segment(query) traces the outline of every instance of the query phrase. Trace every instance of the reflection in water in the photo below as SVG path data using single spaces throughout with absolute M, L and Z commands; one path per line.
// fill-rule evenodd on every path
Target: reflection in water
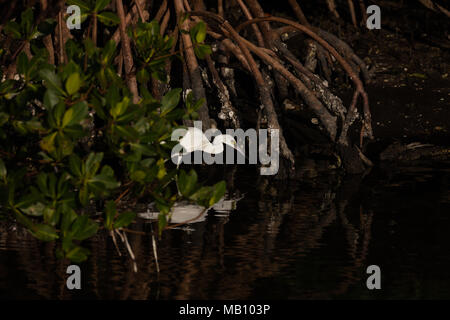
M 175 203 L 168 214 L 169 218 L 168 219 L 169 223 L 174 224 L 191 224 L 205 221 L 209 211 L 212 210 L 218 214 L 222 214 L 222 216 L 226 217 L 234 210 L 236 210 L 237 202 L 244 197 L 234 198 L 227 194 L 223 198 L 213 205 L 211 208 L 207 209 L 199 205 L 193 204 L 186 201 Z M 158 220 L 159 212 L 156 208 L 156 204 L 152 203 L 148 205 L 146 212 L 138 212 L 138 217 L 147 220 Z
M 151 238 L 151 224 L 142 219 L 132 228 L 147 235 L 129 233 L 128 237 L 135 254 L 139 270 L 134 274 L 132 264 L 125 251 L 119 257 L 108 234 L 100 234 L 88 243 L 93 254 L 88 261 L 82 264 L 82 290 L 75 292 L 68 291 L 65 287 L 67 262 L 54 259 L 55 244 L 43 244 L 35 240 L 20 228 L 2 226 L 0 237 L 0 298 L 35 298 L 174 299 L 323 298 L 449 298 L 449 235 L 450 221 L 449 166 L 442 164 L 441 168 L 415 167 L 393 169 L 389 168 L 379 169 L 366 176 L 343 177 L 337 173 L 329 172 L 302 174 L 299 180 L 276 182 L 261 176 L 249 176 L 246 169 L 234 175 L 240 179 L 229 178 L 230 194 L 245 194 L 234 211 L 211 210 L 205 219 L 191 225 L 185 230 L 177 229 L 167 230 L 158 242 L 159 275 L 156 271 Z M 366 288 L 366 267 L 372 264 L 380 265 L 382 275 L 382 290 L 372 292 Z M 310 172 L 311 166 L 298 171 Z

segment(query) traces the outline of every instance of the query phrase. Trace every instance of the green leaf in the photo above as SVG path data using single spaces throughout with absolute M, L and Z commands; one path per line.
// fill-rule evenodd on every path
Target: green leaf
M 4 112 L 0 112 L 0 127 L 4 125 L 9 119 L 9 114 L 8 114 Z
M 40 146 L 43 150 L 49 152 L 47 153 L 51 153 L 55 151 L 55 140 L 57 133 L 58 132 L 55 132 L 43 138 L 40 143 Z
M 105 226 L 108 230 L 112 230 L 113 228 L 113 222 L 115 218 L 117 210 L 116 209 L 116 205 L 114 201 L 112 200 L 111 200 L 107 202 L 105 208 L 105 220 L 104 224 Z
M 91 176 L 95 174 L 98 170 L 100 168 L 100 164 L 103 158 L 103 153 L 90 153 L 85 163 L 85 173 L 86 173 Z
M 166 176 L 167 172 L 164 164 L 164 160 L 163 159 L 159 159 L 157 163 L 158 169 L 157 176 L 156 174 L 157 179 L 161 180 Z
M 14 129 L 19 133 L 22 135 L 23 135 L 27 134 L 27 130 L 23 121 L 14 120 L 13 123 Z
M 30 231 L 31 234 L 35 237 L 42 241 L 51 241 L 55 240 L 59 238 L 56 229 L 48 225 L 44 224 L 37 224 L 39 225 L 34 225 Z
M 158 216 L 158 227 L 160 237 L 163 230 L 167 225 L 167 218 L 166 214 L 160 213 Z
M 124 227 L 126 227 L 132 222 L 133 222 L 136 217 L 136 214 L 132 212 L 126 212 L 121 214 L 120 214 L 117 219 L 114 223 L 114 228 L 116 229 Z
M 45 93 L 44 96 L 44 102 L 43 100 L 45 107 L 46 107 L 51 110 L 54 106 L 58 104 L 60 98 L 59 97 L 57 90 L 56 90 L 52 88 L 48 88 Z
M 159 23 L 155 20 L 154 20 L 147 24 L 146 25 L 150 31 L 150 35 L 158 37 L 160 34 L 160 27 Z
M 91 252 L 87 249 L 80 246 L 76 246 L 68 252 L 65 256 L 68 259 L 73 262 L 78 263 L 85 261 L 90 253 Z
M 137 72 L 136 77 L 138 82 L 141 83 L 145 84 L 150 80 L 150 76 L 148 72 L 145 68 L 143 68 Z
M 178 104 L 180 100 L 180 95 L 183 89 L 179 88 L 178 88 L 170 90 L 162 99 L 161 102 L 162 106 L 161 107 L 161 115 L 164 115 L 168 113 L 175 108 Z
M 63 216 L 62 217 L 61 225 L 61 229 L 63 232 L 63 234 L 66 234 L 73 222 L 74 221 L 76 220 L 78 216 L 73 209 L 68 206 L 65 203 L 62 207 Z
M 25 53 L 25 52 L 22 51 L 19 55 L 18 57 L 17 64 L 17 71 L 19 74 L 26 75 L 28 70 L 28 58 Z
M 190 199 L 200 203 L 204 204 L 205 202 L 209 204 L 209 200 L 211 197 L 213 191 L 212 187 L 206 186 L 205 186 L 196 191 L 195 193 L 190 196 Z
M 141 182 L 145 179 L 146 175 L 146 173 L 145 172 L 141 170 L 139 170 L 132 172 L 130 175 L 130 179 L 134 181 Z
M 36 183 L 39 189 L 44 195 L 48 195 L 49 194 L 48 187 L 47 183 L 48 177 L 47 173 L 41 172 L 36 177 Z
M 52 88 L 59 92 L 60 94 L 65 95 L 65 92 L 62 90 L 61 85 L 61 81 L 59 77 L 52 71 L 48 69 L 44 69 L 39 72 L 39 73 L 43 80 L 45 80 L 45 84 L 48 88 Z
M 208 54 L 209 56 L 212 52 L 211 47 L 208 45 L 202 44 L 194 47 L 194 52 L 198 58 L 203 59 L 205 59 Z
M 206 37 L 206 24 L 202 21 L 201 21 L 198 23 L 192 28 L 191 33 L 191 37 L 198 43 L 203 43 Z
M 113 178 L 114 176 L 114 170 L 108 165 L 104 165 L 101 170 L 100 174 L 103 175 L 108 176 Z
M 20 30 L 20 26 L 17 22 L 13 21 L 8 21 L 10 22 L 7 22 L 4 28 L 4 29 L 6 33 L 11 35 L 14 39 L 20 39 L 22 36 Z
M 59 221 L 59 214 L 54 208 L 46 207 L 43 210 L 44 222 L 52 226 L 56 226 L 56 225 Z
M 114 40 L 109 40 L 105 45 L 103 49 L 102 50 L 102 64 L 106 65 L 107 64 L 110 62 L 115 52 L 117 44 L 116 43 Z
M 81 79 L 79 73 L 72 73 L 69 77 L 66 82 L 66 90 L 70 96 L 76 93 L 80 89 L 81 85 Z
M 133 141 L 137 141 L 139 137 L 139 132 L 137 132 L 137 130 L 129 126 L 125 126 L 115 125 L 114 128 L 120 136 L 126 140 Z
M 216 203 L 221 199 L 222 199 L 225 194 L 226 190 L 226 185 L 225 181 L 221 181 L 213 186 L 213 191 L 212 196 L 209 202 L 209 206 L 212 206 Z
M 79 157 L 75 154 L 74 154 L 69 157 L 69 166 L 70 170 L 75 176 L 80 177 L 81 175 L 81 161 Z
M 40 202 L 37 202 L 26 208 L 21 208 L 22 211 L 26 214 L 30 216 L 36 216 L 34 217 L 42 216 L 44 212 L 45 206 L 45 205 Z
M 98 228 L 98 224 L 91 220 L 87 215 L 83 215 L 78 217 L 75 221 L 72 226 L 72 230 L 71 235 L 75 240 L 79 240 L 81 241 L 91 237 L 97 233 Z
M 195 187 L 197 183 L 197 179 L 198 179 L 196 172 L 193 170 L 190 171 L 189 175 L 183 170 L 182 169 L 178 178 L 178 187 L 180 192 L 183 196 L 187 197 L 191 194 Z
M 70 138 L 62 133 L 61 133 L 57 135 L 56 140 L 57 149 L 59 157 L 61 158 L 69 155 L 72 154 L 74 148 L 74 144 L 71 138 Z
M 112 0 L 96 0 L 94 10 L 95 12 L 99 12 L 105 8 L 111 1 Z
M 116 14 L 112 12 L 107 11 L 105 12 L 99 13 L 97 16 L 99 21 L 108 26 L 114 26 L 119 24 L 120 22 L 120 20 Z
M 95 188 L 99 186 L 103 189 L 114 189 L 120 186 L 120 182 L 117 182 L 114 177 L 114 172 L 112 168 L 107 165 L 104 165 L 101 170 L 100 174 L 96 175 L 88 180 L 88 182 L 92 188 L 97 189 Z
M 29 8 L 21 13 L 21 22 L 22 30 L 27 34 L 25 35 L 30 36 L 32 31 L 33 23 L 33 12 L 31 8 Z
M 124 97 L 122 101 L 115 104 L 114 107 L 111 108 L 110 112 L 111 116 L 115 119 L 119 116 L 121 115 L 127 110 L 130 100 L 128 97 Z
M 157 156 L 158 153 L 152 148 L 151 148 L 147 145 L 140 144 L 136 143 L 130 143 L 131 150 L 142 154 L 143 155 L 152 157 Z
M 419 73 L 413 73 L 408 75 L 411 77 L 419 78 L 423 79 L 427 79 L 427 76 L 425 74 Z
M 30 120 L 25 122 L 25 127 L 30 131 L 45 131 L 45 130 L 41 122 L 36 119 L 32 119 Z
M 82 101 L 74 105 L 69 109 L 65 112 L 62 122 L 62 127 L 70 126 L 75 124 L 79 124 L 88 114 L 88 106 L 86 102 Z
M 85 206 L 88 204 L 89 198 L 89 191 L 87 187 L 82 187 L 79 192 L 79 199 L 81 204 Z
M 63 117 L 62 123 L 62 127 L 64 127 L 68 125 L 71 121 L 73 117 L 74 111 L 74 109 L 73 108 L 69 108 L 65 113 Z
M 106 189 L 114 189 L 120 186 L 120 183 L 116 181 L 114 177 L 102 173 L 102 174 L 97 175 L 90 179 L 89 182 L 92 183 L 99 183 L 103 184 Z
M 57 180 L 55 175 L 54 173 L 50 173 L 48 176 L 48 196 L 54 199 L 56 198 L 56 184 Z
M 79 6 L 82 11 L 89 12 L 93 11 L 92 10 L 90 6 L 85 2 L 81 0 L 69 0 L 66 2 L 70 5 L 75 5 Z
M 61 126 L 62 118 L 66 109 L 65 103 L 62 101 L 61 101 L 53 108 L 52 113 L 54 118 L 56 122 L 57 127 Z

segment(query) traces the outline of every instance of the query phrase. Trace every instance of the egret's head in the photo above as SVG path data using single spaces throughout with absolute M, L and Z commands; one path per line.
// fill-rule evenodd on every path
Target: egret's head
M 214 139 L 214 144 L 221 143 L 223 143 L 230 146 L 238 151 L 243 155 L 245 156 L 245 152 L 239 147 L 236 141 L 233 136 L 226 134 L 224 135 L 217 136 L 215 140 Z M 216 141 L 217 139 L 217 143 Z

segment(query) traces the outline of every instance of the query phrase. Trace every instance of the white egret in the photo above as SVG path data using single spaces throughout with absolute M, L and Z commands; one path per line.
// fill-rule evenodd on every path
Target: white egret
M 183 156 L 192 152 L 197 151 L 202 151 L 211 154 L 219 154 L 223 152 L 224 148 L 223 144 L 229 145 L 231 147 L 235 149 L 243 155 L 245 156 L 245 152 L 238 146 L 236 141 L 233 136 L 226 134 L 217 135 L 214 139 L 212 144 L 204 133 L 199 128 L 193 127 L 189 127 L 185 135 L 179 140 L 179 144 L 184 148 L 185 152 L 173 156 L 176 157 L 176 163 L 179 165 L 181 162 Z

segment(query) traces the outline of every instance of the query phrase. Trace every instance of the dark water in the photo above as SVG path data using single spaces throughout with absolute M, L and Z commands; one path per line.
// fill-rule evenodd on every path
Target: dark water
M 450 164 L 443 163 L 404 168 L 377 168 L 364 177 L 345 177 L 333 172 L 318 173 L 312 162 L 302 170 L 301 179 L 279 183 L 267 181 L 260 177 L 250 175 L 244 170 L 236 172 L 231 188 L 246 194 L 238 203 L 237 209 L 227 216 L 210 213 L 205 221 L 190 225 L 188 230 L 167 230 L 158 244 L 160 274 L 156 272 L 150 236 L 130 234 L 129 239 L 137 258 L 138 273 L 134 273 L 130 259 L 125 256 L 118 256 L 111 240 L 105 235 L 100 235 L 89 243 L 92 254 L 88 262 L 82 264 L 82 290 L 75 292 L 65 289 L 67 263 L 54 259 L 54 245 L 40 243 L 22 232 L 2 232 L 0 236 L 0 298 L 50 298 L 63 299 L 84 298 L 121 299 L 248 299 L 252 298 L 297 299 L 339 299 L 450 298 Z M 378 265 L 381 269 L 381 290 L 368 290 L 366 285 L 368 265 Z M 150 232 L 150 223 L 139 223 L 133 229 Z

